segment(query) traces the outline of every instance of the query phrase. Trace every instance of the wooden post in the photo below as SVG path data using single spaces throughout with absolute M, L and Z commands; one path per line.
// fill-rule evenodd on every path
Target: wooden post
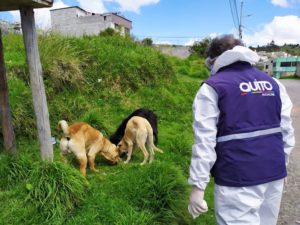
M 2 32 L 0 27 L 0 114 L 2 126 L 2 130 L 4 142 L 4 148 L 8 153 L 15 154 L 16 152 L 15 135 L 13 129 L 12 119 L 10 111 L 9 103 L 8 90 L 6 75 L 3 46 L 2 39 Z
M 53 161 L 53 147 L 51 141 L 51 134 L 49 120 L 49 116 L 46 97 L 43 79 L 42 76 L 42 71 L 38 48 L 37 35 L 35 26 L 34 13 L 33 8 L 29 7 L 25 7 L 20 10 L 21 18 L 21 22 L 26 52 L 28 66 L 29 70 L 33 101 L 39 140 L 42 160 L 46 160 Z

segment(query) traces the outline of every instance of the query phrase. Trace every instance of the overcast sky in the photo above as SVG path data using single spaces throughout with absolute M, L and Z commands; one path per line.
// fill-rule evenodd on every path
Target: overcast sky
M 58 8 L 72 6 L 79 6 L 85 10 L 91 12 L 99 13 L 108 12 L 119 12 L 124 16 L 133 22 L 132 35 L 140 39 L 150 37 L 157 43 L 184 44 L 182 45 L 191 44 L 196 40 L 200 40 L 205 37 L 212 37 L 218 34 L 231 33 L 238 35 L 237 29 L 239 24 L 240 14 L 241 0 L 211 0 L 207 1 L 203 0 L 55 0 L 52 8 Z M 276 44 L 281 45 L 285 43 L 300 43 L 300 0 L 243 0 L 243 7 L 242 21 L 243 29 L 243 40 L 248 45 L 263 45 L 269 43 L 274 40 Z M 49 9 L 40 9 L 36 11 L 36 22 L 39 27 L 45 29 L 49 29 L 51 25 Z M 0 12 L 0 19 L 12 21 L 20 21 L 19 12 Z

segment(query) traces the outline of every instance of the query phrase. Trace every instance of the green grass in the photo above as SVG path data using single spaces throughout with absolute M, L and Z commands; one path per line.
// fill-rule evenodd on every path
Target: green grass
M 88 169 L 86 180 L 80 176 L 78 162 L 72 155 L 68 156 L 69 164 L 60 162 L 58 145 L 54 145 L 54 164 L 40 162 L 39 146 L 37 142 L 34 113 L 32 108 L 31 91 L 25 63 L 24 50 L 20 36 L 10 35 L 4 37 L 5 57 L 7 68 L 10 102 L 17 139 L 18 156 L 13 157 L 0 153 L 0 201 L 3 206 L 0 211 L 0 224 L 99 224 L 104 225 L 151 224 L 215 224 L 213 205 L 213 189 L 212 182 L 206 190 L 206 197 L 210 211 L 193 221 L 187 210 L 190 187 L 187 183 L 193 141 L 192 122 L 192 102 L 203 78 L 207 77 L 207 71 L 203 65 L 203 60 L 182 60 L 162 55 L 150 47 L 142 46 L 129 39 L 116 36 L 104 37 L 65 38 L 54 35 L 39 38 L 41 56 L 48 103 L 52 135 L 58 139 L 61 135 L 57 130 L 57 121 L 64 119 L 71 123 L 77 121 L 86 121 L 107 136 L 113 133 L 122 120 L 137 108 L 146 107 L 154 111 L 158 117 L 159 142 L 158 147 L 164 150 L 164 154 L 156 153 L 154 162 L 150 165 L 140 166 L 143 157 L 141 151 L 134 152 L 131 162 L 127 165 L 121 163 L 113 167 L 100 157 L 96 158 L 96 167 L 101 171 L 95 174 Z

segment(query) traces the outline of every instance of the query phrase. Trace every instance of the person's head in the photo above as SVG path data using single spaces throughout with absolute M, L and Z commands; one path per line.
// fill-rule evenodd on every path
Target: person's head
M 236 46 L 244 46 L 244 45 L 240 39 L 236 39 L 233 35 L 226 34 L 228 35 L 222 35 L 215 38 L 211 41 L 206 50 L 206 57 L 210 59 L 214 59 L 219 56 L 224 52 L 233 48 Z

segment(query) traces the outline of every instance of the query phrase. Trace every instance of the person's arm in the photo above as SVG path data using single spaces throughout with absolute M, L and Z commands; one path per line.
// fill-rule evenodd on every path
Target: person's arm
M 275 80 L 279 86 L 280 92 L 280 96 L 282 104 L 281 115 L 281 126 L 283 138 L 284 145 L 285 161 L 286 165 L 288 165 L 289 160 L 289 156 L 295 144 L 294 130 L 292 125 L 291 112 L 293 105 L 283 84 L 276 79 Z
M 216 160 L 216 152 L 215 152 L 217 128 L 217 124 L 219 116 L 218 101 L 218 96 L 214 89 L 208 85 L 204 83 L 199 90 L 194 100 L 193 107 L 194 123 L 193 121 L 194 139 L 194 144 L 192 148 L 192 158 L 190 168 L 190 176 L 188 181 L 192 186 L 192 190 L 190 196 L 190 202 L 188 208 L 188 210 L 194 219 L 208 210 L 207 204 L 204 198 L 204 191 L 209 181 L 210 171 Z
M 190 176 L 188 180 L 189 184 L 195 186 L 199 189 L 204 191 L 206 187 L 209 182 L 210 171 L 216 160 L 216 155 L 215 148 L 216 144 L 217 126 L 219 116 L 220 112 L 218 108 L 218 96 L 214 89 L 210 86 L 204 83 L 199 90 L 194 100 L 193 107 L 193 113 L 194 119 L 193 123 L 194 137 L 194 143 L 192 149 L 192 157 L 190 167 Z

